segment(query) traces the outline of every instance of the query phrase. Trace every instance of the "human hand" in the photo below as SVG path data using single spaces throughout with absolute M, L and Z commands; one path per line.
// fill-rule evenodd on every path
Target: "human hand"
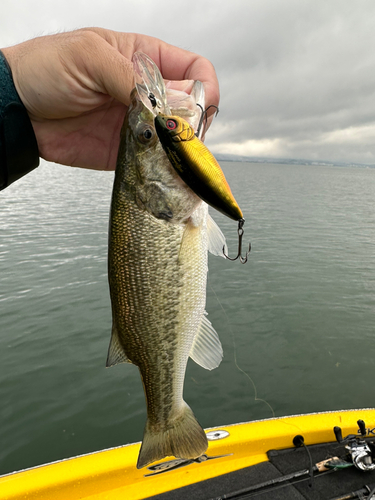
M 201 80 L 205 87 L 207 105 L 211 104 L 218 105 L 219 91 L 216 75 L 212 64 L 206 59 L 198 55 L 173 46 L 155 38 L 143 35 L 122 33 L 99 28 L 86 28 L 76 31 L 41 37 L 2 50 L 11 68 L 14 82 L 19 95 L 29 114 L 36 136 L 41 157 L 49 161 L 66 165 L 112 171 L 115 167 L 120 137 L 120 131 L 130 99 L 130 93 L 134 85 L 132 59 L 134 52 L 142 51 L 152 58 L 161 71 L 164 79 L 173 81 L 167 86 L 181 90 L 191 87 L 189 80 Z

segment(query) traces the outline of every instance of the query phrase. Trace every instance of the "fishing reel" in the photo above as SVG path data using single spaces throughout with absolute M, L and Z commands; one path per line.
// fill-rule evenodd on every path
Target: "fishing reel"
M 344 438 L 342 435 L 342 429 L 336 425 L 333 429 L 338 443 L 345 444 L 345 447 L 348 451 L 354 466 L 360 470 L 365 471 L 370 471 L 375 470 L 374 455 L 375 457 L 375 445 L 371 442 L 367 442 L 363 439 L 366 435 L 366 428 L 364 420 L 358 420 L 357 422 L 359 429 L 359 435 L 350 434 Z

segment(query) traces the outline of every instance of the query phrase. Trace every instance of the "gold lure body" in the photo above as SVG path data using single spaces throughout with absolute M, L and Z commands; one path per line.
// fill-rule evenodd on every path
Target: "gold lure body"
M 179 116 L 168 116 L 161 113 L 155 117 L 155 127 L 160 141 L 172 165 L 179 175 L 195 194 L 211 206 L 225 215 L 235 220 L 243 219 L 243 214 L 233 195 L 220 166 L 212 154 L 200 139 L 198 139 L 189 123 Z

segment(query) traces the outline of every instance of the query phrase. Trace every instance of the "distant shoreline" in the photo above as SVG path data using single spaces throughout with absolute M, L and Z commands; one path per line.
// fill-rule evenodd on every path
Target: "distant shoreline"
M 368 168 L 375 168 L 375 164 L 367 164 L 352 162 L 327 161 L 299 159 L 283 158 L 259 157 L 252 157 L 228 154 L 213 153 L 215 157 L 218 161 L 239 162 L 262 163 L 267 163 L 295 165 L 327 166 L 349 167 Z

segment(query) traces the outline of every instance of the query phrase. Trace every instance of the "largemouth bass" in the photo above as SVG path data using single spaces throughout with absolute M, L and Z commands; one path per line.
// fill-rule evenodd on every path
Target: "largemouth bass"
M 122 362 L 134 363 L 140 370 L 147 403 L 147 420 L 137 464 L 138 469 L 167 456 L 190 459 L 200 457 L 208 447 L 205 433 L 190 408 L 183 399 L 183 386 L 186 367 L 189 356 L 203 367 L 212 369 L 219 365 L 223 354 L 221 345 L 216 332 L 207 318 L 205 311 L 208 250 L 217 255 L 222 255 L 225 240 L 220 230 L 209 216 L 207 206 L 182 180 L 169 161 L 155 131 L 155 112 L 143 94 L 151 91 L 159 96 L 164 111 L 170 111 L 162 78 L 155 65 L 147 74 L 145 84 L 133 90 L 129 109 L 122 129 L 112 198 L 109 237 L 109 279 L 113 318 L 112 335 L 107 361 L 107 367 Z M 197 82 L 193 90 L 189 108 L 185 106 L 186 95 L 173 95 L 174 103 L 173 114 L 187 119 L 193 127 L 197 124 L 196 101 L 204 106 L 203 86 Z M 138 64 L 151 65 L 139 56 Z

